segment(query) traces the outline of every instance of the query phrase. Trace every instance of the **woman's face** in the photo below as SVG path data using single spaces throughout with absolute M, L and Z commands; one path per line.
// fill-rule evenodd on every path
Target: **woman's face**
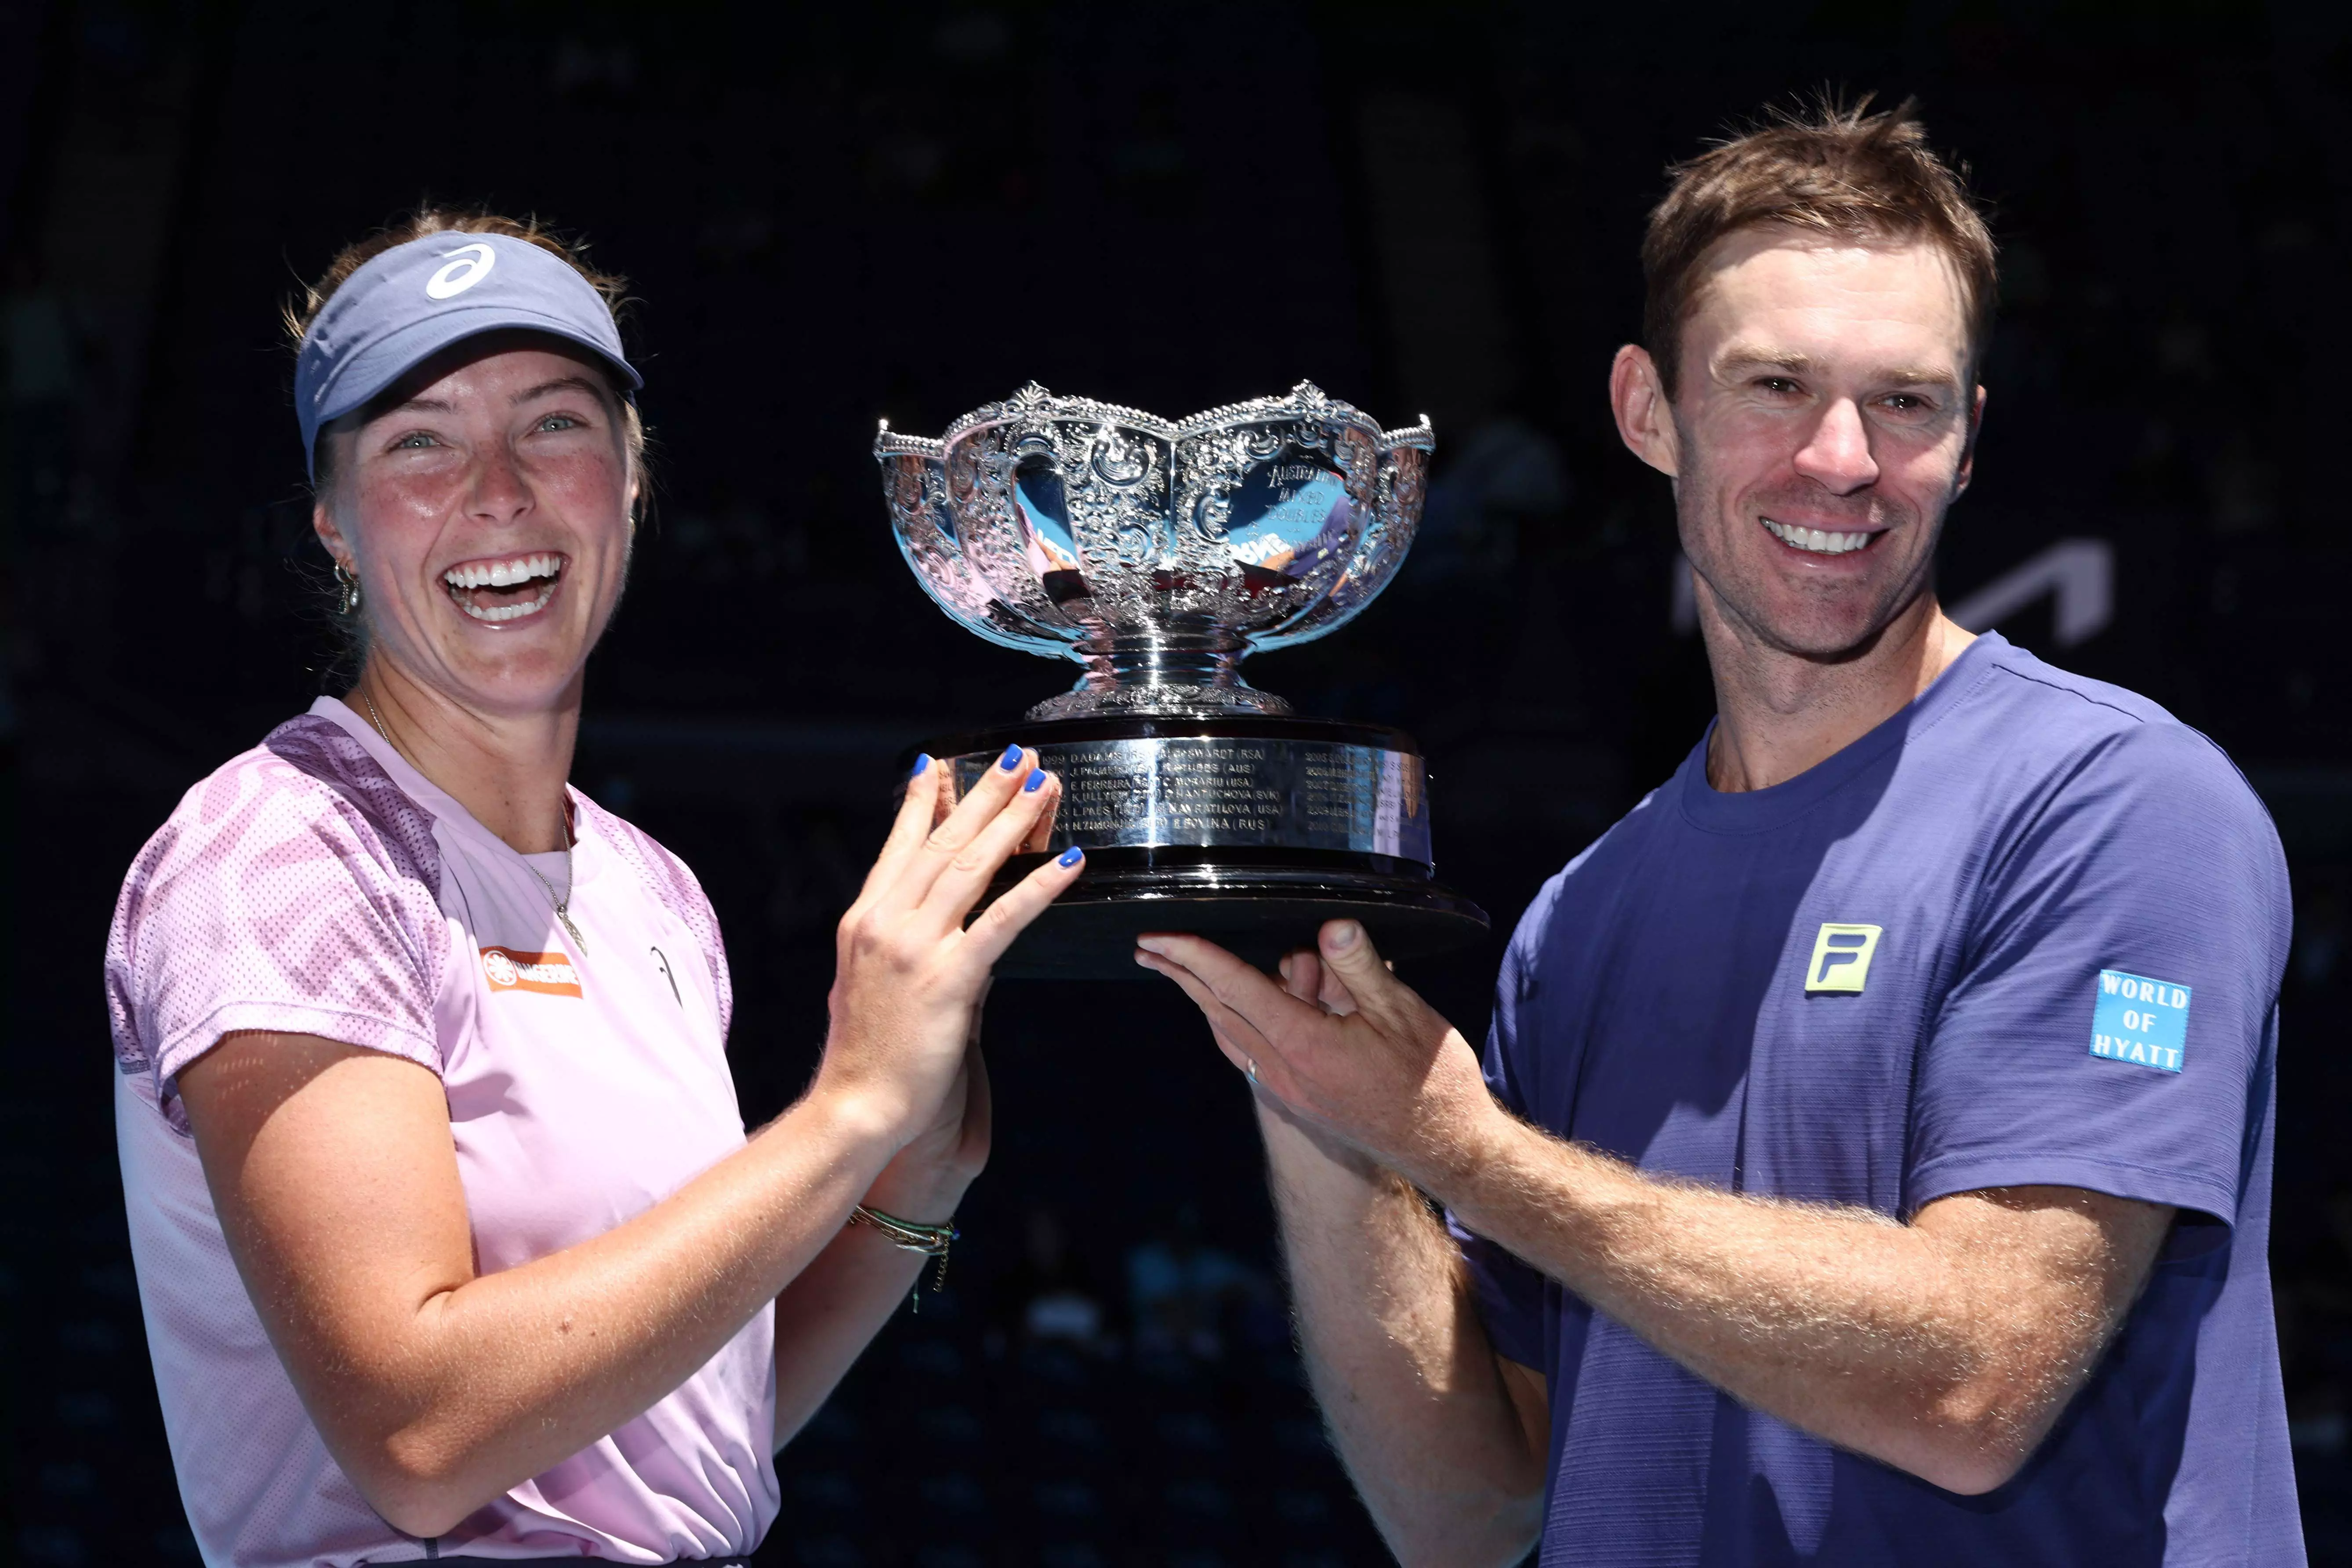
M 618 601 L 625 577 L 636 482 L 621 405 L 606 372 L 593 357 L 520 331 L 471 340 L 420 367 L 389 396 L 331 431 L 332 479 L 313 517 L 328 550 L 359 575 L 372 659 L 390 660 L 405 675 L 475 711 L 510 716 L 553 710 L 573 700 L 583 666 Z

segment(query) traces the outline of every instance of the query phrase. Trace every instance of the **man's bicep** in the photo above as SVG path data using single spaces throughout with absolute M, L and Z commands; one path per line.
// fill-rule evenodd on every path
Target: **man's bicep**
M 1952 1193 L 2040 1184 L 2084 1188 L 2236 1221 L 2253 1138 L 2270 1096 L 2277 988 L 2288 927 L 2284 864 L 2262 805 L 2207 742 L 2176 726 L 2147 725 L 2116 738 L 2087 761 L 2004 850 L 1971 915 L 1958 973 L 1940 1002 L 1918 1056 L 1903 1203 L 1915 1210 Z
M 424 1301 L 472 1278 L 470 1235 L 442 1086 L 431 1072 L 404 1058 L 309 1035 L 232 1034 L 181 1072 L 180 1090 L 223 1229 L 265 1324 L 305 1394 L 322 1393 L 338 1368 L 364 1368 L 370 1349 L 387 1350 Z

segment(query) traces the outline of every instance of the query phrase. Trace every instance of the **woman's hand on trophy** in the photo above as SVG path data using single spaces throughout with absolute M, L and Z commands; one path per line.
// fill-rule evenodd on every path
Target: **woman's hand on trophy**
M 1476 1056 L 1460 1034 L 1389 970 L 1359 922 L 1335 920 L 1322 926 L 1317 951 L 1289 955 L 1280 983 L 1199 936 L 1151 933 L 1139 938 L 1136 962 L 1174 980 L 1201 1008 L 1223 1053 L 1249 1077 L 1257 1092 L 1286 1111 L 1425 1186 L 1433 1185 L 1467 1156 L 1478 1118 L 1501 1113 L 1481 1078 Z
M 975 1102 L 977 1016 L 993 964 L 1017 934 L 1078 875 L 1084 859 L 1075 849 L 1034 869 L 966 925 L 966 919 L 1006 859 L 1030 843 L 1059 797 L 1059 782 L 1037 767 L 1034 752 L 1010 747 L 958 803 L 945 765 L 925 757 L 910 779 L 889 838 L 838 929 L 836 973 L 829 999 L 831 1026 L 814 1091 L 834 1096 L 872 1116 L 900 1152 L 920 1142 L 976 1171 L 986 1148 L 987 1100 L 983 1076 Z M 964 1103 L 950 1119 L 947 1103 L 961 1085 Z M 978 1119 L 976 1160 L 968 1135 L 976 1105 Z

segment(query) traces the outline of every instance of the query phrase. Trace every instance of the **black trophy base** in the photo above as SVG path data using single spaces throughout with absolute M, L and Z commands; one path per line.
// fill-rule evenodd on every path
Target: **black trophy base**
M 1285 952 L 1314 946 L 1322 922 L 1349 917 L 1362 921 L 1382 958 L 1395 960 L 1426 956 L 1468 944 L 1486 935 L 1489 920 L 1475 904 L 1426 879 L 1358 872 L 1205 866 L 1160 867 L 1125 863 L 1151 852 L 1112 848 L 1094 852 L 1082 879 L 1032 923 L 996 966 L 998 973 L 1012 978 L 1093 979 L 1152 977 L 1134 962 L 1135 938 L 1149 932 L 1183 932 L 1206 937 L 1259 968 L 1270 970 Z M 1024 857 L 1010 869 L 1024 870 L 1044 857 Z
M 1264 969 L 1292 950 L 1313 947 L 1323 921 L 1349 917 L 1362 922 L 1383 958 L 1403 961 L 1461 947 L 1484 937 L 1490 922 L 1476 904 L 1433 880 L 1423 763 L 1411 738 L 1390 729 L 1310 720 L 1248 716 L 1190 719 L 1128 715 L 1022 723 L 937 742 L 929 751 L 955 768 L 961 795 L 1009 743 L 1031 747 L 1065 782 L 1048 855 L 1076 842 L 1088 852 L 1084 875 L 1021 934 L 996 967 L 1004 977 L 1065 979 L 1150 978 L 1133 960 L 1136 937 L 1154 931 L 1198 933 Z M 1027 854 L 1007 863 L 992 897 L 1047 858 Z

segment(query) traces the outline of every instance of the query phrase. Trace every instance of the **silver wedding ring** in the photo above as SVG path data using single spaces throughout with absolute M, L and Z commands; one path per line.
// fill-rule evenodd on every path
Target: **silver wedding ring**
M 1258 1073 L 1257 1065 L 1253 1058 L 1245 1058 L 1245 1074 L 1254 1083 L 1258 1081 Z

